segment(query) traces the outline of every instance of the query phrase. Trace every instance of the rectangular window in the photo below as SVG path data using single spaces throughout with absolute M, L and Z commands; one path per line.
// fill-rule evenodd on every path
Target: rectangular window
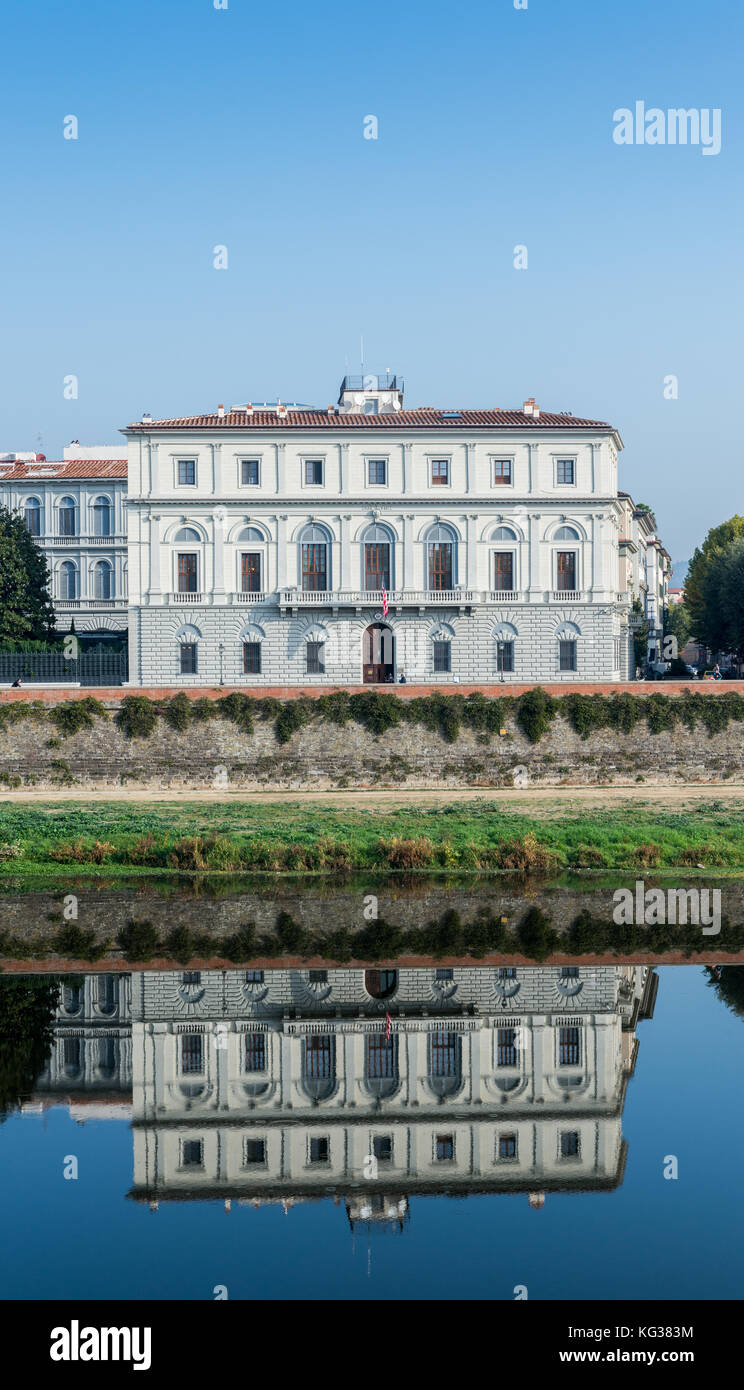
M 182 1154 L 182 1162 L 183 1166 L 194 1166 L 199 1167 L 203 1166 L 203 1142 L 200 1140 L 187 1140 L 183 1141 Z
M 366 543 L 364 561 L 365 565 L 364 584 L 365 591 L 380 591 L 384 585 L 386 590 L 390 590 L 390 545 L 386 543 Z
M 244 1162 L 246 1166 L 266 1163 L 266 1147 L 265 1140 L 261 1139 L 246 1139 L 244 1143 Z
M 264 980 L 264 970 L 245 970 L 245 984 L 263 984 Z
M 510 485 L 512 482 L 512 459 L 494 460 L 493 465 L 494 470 L 493 479 L 495 485 Z
M 327 546 L 323 543 L 302 543 L 302 588 L 304 592 L 319 592 L 327 589 Z
M 76 536 L 76 507 L 61 505 L 58 512 L 59 524 L 59 535 L 65 537 Z
M 324 653 L 325 643 L 317 641 L 308 641 L 306 645 L 306 674 L 325 674 L 325 664 Z
M 510 640 L 503 641 L 499 640 L 497 643 L 497 671 L 500 673 L 514 673 L 514 642 Z
M 311 486 L 319 486 L 323 484 L 323 459 L 306 459 L 304 462 L 304 470 L 305 484 Z
M 514 588 L 514 554 L 510 551 L 499 551 L 494 554 L 494 590 L 512 592 Z
M 450 1134 L 437 1134 L 435 1141 L 435 1155 L 437 1161 L 449 1161 L 454 1159 L 454 1135 Z
M 449 542 L 430 542 L 428 546 L 428 589 L 438 591 L 449 590 L 453 588 L 453 544 Z
M 197 555 L 192 553 L 178 553 L 178 593 L 198 593 L 198 572 Z
M 580 1028 L 573 1026 L 559 1027 L 559 1065 L 580 1066 Z
M 579 1133 L 575 1131 L 569 1132 L 562 1132 L 560 1136 L 560 1154 L 561 1158 L 572 1158 L 580 1156 L 580 1138 Z
M 436 968 L 435 975 L 436 982 L 444 983 L 451 982 L 454 976 L 453 968 L 442 967 Z
M 575 482 L 575 461 L 572 459 L 558 459 L 556 463 L 556 480 L 558 485 L 573 485 Z
M 241 486 L 258 486 L 259 482 L 259 459 L 243 459 L 241 462 Z
M 498 978 L 501 980 L 510 980 L 516 978 L 516 967 L 498 967 Z
M 192 675 L 197 674 L 197 643 L 181 643 L 179 648 L 180 670 L 180 675 Z
M 449 484 L 449 460 L 444 459 L 438 460 L 431 460 L 431 481 L 432 485 L 443 485 L 445 486 Z
M 246 1073 L 263 1072 L 266 1068 L 266 1035 L 262 1032 L 245 1034 L 245 1069 Z
M 25 509 L 25 519 L 27 528 L 32 536 L 38 537 L 40 534 L 40 523 L 41 511 L 38 503 L 29 503 Z
M 364 400 L 363 409 L 363 413 L 368 414 L 378 414 L 379 404 L 377 399 L 372 398 Z
M 577 672 L 577 645 L 575 641 L 571 639 L 561 639 L 559 642 L 559 670 L 562 672 Z
M 241 553 L 241 591 L 245 593 L 256 593 L 261 591 L 261 555 L 257 552 Z
M 182 974 L 182 984 L 190 986 L 199 986 L 201 983 L 201 971 L 189 971 Z
M 183 1074 L 200 1074 L 203 1070 L 203 1034 L 183 1034 L 181 1038 L 181 1070 Z
M 393 1150 L 392 1138 L 389 1136 L 374 1136 L 372 1143 L 372 1151 L 375 1158 L 381 1162 L 392 1162 Z
M 448 673 L 451 672 L 451 642 L 444 640 L 436 640 L 433 644 L 433 666 L 434 672 Z
M 329 1141 L 327 1137 L 310 1138 L 309 1151 L 309 1158 L 311 1163 L 327 1163 L 329 1160 Z
M 257 675 L 261 673 L 261 642 L 245 642 L 243 645 L 243 670 L 244 674 Z
M 497 1066 L 502 1067 L 507 1066 L 512 1067 L 517 1066 L 518 1062 L 517 1034 L 515 1028 L 499 1028 L 497 1032 Z
M 312 984 L 325 985 L 328 981 L 328 970 L 309 970 L 308 975 L 309 983 Z
M 372 459 L 368 461 L 368 483 L 371 485 L 385 485 L 387 482 L 387 460 L 383 459 Z
M 561 591 L 576 591 L 576 552 L 557 552 L 556 561 L 556 588 Z
M 579 968 L 576 966 L 565 966 L 561 968 L 561 979 L 576 979 L 579 975 Z
M 517 1134 L 505 1134 L 498 1137 L 498 1158 L 501 1160 L 517 1159 Z
M 183 460 L 178 460 L 177 468 L 178 472 L 178 486 L 194 486 L 196 483 L 196 461 L 192 459 L 187 459 Z
M 459 1035 L 437 1031 L 430 1036 L 430 1066 L 431 1076 L 435 1078 L 455 1078 L 459 1075 L 460 1067 Z

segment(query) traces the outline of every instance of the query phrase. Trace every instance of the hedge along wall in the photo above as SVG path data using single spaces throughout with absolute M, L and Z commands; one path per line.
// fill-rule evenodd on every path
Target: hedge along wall
M 647 695 L 570 693 L 557 698 L 538 687 L 518 696 L 434 695 L 401 699 L 394 693 L 345 691 L 284 701 L 233 693 L 218 699 L 190 698 L 184 693 L 157 702 L 139 694 L 105 704 L 90 696 L 51 705 L 17 700 L 0 704 L 0 788 L 135 785 L 144 788 L 295 788 L 413 786 L 485 787 L 735 781 L 744 780 L 744 697 L 734 690 L 712 696 L 693 690 L 671 697 L 656 691 Z

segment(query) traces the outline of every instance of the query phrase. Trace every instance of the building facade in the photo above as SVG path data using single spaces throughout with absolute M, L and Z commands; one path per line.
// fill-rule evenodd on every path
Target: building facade
M 130 683 L 145 685 L 312 685 L 408 682 L 618 681 L 632 673 L 629 623 L 630 593 L 619 585 L 619 544 L 623 528 L 618 486 L 619 434 L 607 423 L 541 412 L 532 399 L 519 410 L 405 409 L 400 377 L 345 378 L 336 406 L 245 405 L 189 418 L 140 421 L 127 427 L 130 642 Z
M 0 504 L 23 515 L 27 526 L 46 556 L 58 633 L 68 633 L 73 622 L 77 633 L 109 639 L 113 636 L 126 636 L 128 624 L 126 508 L 127 465 L 121 449 L 85 449 L 73 444 L 64 450 L 63 461 L 49 461 L 40 456 L 19 454 L 0 456 Z

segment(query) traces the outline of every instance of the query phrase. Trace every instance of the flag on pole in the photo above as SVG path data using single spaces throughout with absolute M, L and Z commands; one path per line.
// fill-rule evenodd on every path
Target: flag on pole
M 391 1018 L 388 1012 L 386 1015 L 386 1038 L 385 1036 L 386 1045 L 389 1043 L 391 1030 Z
M 387 593 L 383 580 L 382 587 L 382 602 L 383 616 L 387 616 L 389 609 Z

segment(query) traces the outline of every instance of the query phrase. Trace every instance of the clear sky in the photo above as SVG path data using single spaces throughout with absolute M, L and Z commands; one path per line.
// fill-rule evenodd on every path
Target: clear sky
M 402 372 L 408 405 L 512 406 L 534 395 L 542 407 L 612 421 L 625 441 L 620 484 L 656 509 L 660 532 L 675 560 L 686 559 L 709 526 L 744 508 L 740 490 L 741 434 L 732 418 L 741 397 L 741 64 L 744 12 L 739 0 L 529 0 L 525 10 L 508 0 L 410 0 L 388 7 L 325 3 L 188 0 L 75 0 L 6 0 L 0 19 L 4 134 L 0 146 L 0 450 L 38 449 L 55 458 L 67 442 L 117 444 L 119 427 L 142 414 L 175 415 L 279 395 L 323 406 L 334 400 L 346 365 L 357 371 L 363 333 L 367 369 Z M 707 157 L 699 145 L 616 145 L 612 113 L 642 100 L 647 106 L 722 109 L 722 149 Z M 214 247 L 227 246 L 228 269 L 214 269 Z M 378 139 L 364 139 L 364 117 L 378 118 Z M 64 380 L 78 377 L 78 400 L 64 400 Z M 78 118 L 78 139 L 63 138 L 64 118 Z M 664 399 L 664 380 L 677 376 L 679 399 Z M 513 267 L 517 245 L 528 247 L 528 269 Z

